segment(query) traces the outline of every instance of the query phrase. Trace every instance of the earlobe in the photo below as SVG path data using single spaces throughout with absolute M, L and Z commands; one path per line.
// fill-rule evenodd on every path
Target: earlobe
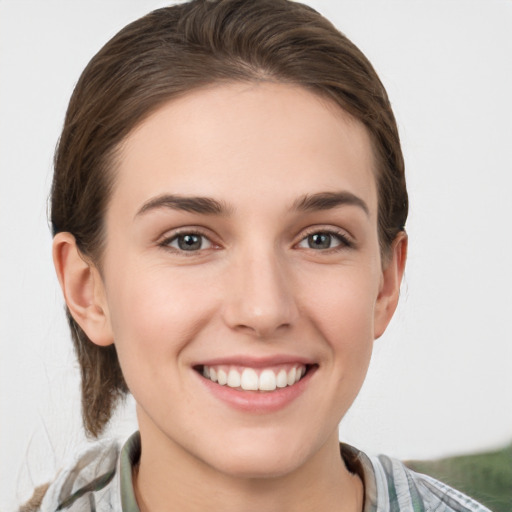
M 53 241 L 53 260 L 59 282 L 61 286 L 68 309 L 75 320 L 93 343 L 103 346 L 113 344 L 113 338 L 102 279 L 97 268 L 83 257 L 76 244 L 74 236 L 66 231 L 56 234 Z
M 374 338 L 377 339 L 383 334 L 389 323 L 396 309 L 398 303 L 400 292 L 400 288 L 405 268 L 407 253 L 408 238 L 406 232 L 402 231 L 396 237 L 392 244 L 390 251 L 389 258 L 385 267 L 382 272 L 382 279 L 377 300 L 375 312 L 375 317 Z

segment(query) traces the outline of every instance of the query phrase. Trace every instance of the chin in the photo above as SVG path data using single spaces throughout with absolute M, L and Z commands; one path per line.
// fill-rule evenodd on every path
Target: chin
M 309 457 L 304 443 L 288 439 L 284 441 L 276 438 L 262 436 L 264 439 L 248 439 L 241 443 L 237 442 L 231 442 L 229 448 L 219 448 L 219 455 L 212 454 L 216 462 L 211 465 L 227 476 L 247 479 L 278 478 L 292 473 L 300 468 Z

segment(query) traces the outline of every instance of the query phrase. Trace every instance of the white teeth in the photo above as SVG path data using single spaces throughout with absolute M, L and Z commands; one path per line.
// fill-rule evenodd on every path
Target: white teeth
M 276 389 L 276 378 L 275 374 L 272 370 L 266 369 L 261 374 L 259 380 L 259 389 L 266 391 L 272 391 Z
M 283 388 L 287 386 L 287 375 L 286 371 L 282 368 L 277 375 L 276 380 L 276 386 L 279 388 Z
M 225 371 L 221 369 L 219 369 L 217 375 L 218 383 L 221 385 L 226 385 L 227 383 L 227 375 Z
M 297 364 L 292 366 L 287 365 L 286 368 L 274 369 L 267 368 L 260 371 L 258 376 L 258 370 L 247 367 L 242 369 L 236 366 L 219 365 L 215 367 L 203 366 L 202 374 L 206 378 L 221 385 L 226 385 L 232 388 L 240 388 L 247 391 L 271 391 L 293 385 L 299 381 L 306 373 L 306 366 Z
M 297 372 L 295 367 L 291 369 L 287 376 L 287 384 L 290 386 L 294 384 L 295 382 L 296 374 Z
M 231 369 L 228 374 L 227 381 L 227 385 L 230 387 L 237 388 L 235 387 L 240 387 L 241 381 L 241 377 L 239 372 L 233 369 Z
M 242 389 L 247 390 L 259 390 L 259 379 L 256 371 L 251 368 L 245 368 L 242 373 L 241 380 L 241 385 Z

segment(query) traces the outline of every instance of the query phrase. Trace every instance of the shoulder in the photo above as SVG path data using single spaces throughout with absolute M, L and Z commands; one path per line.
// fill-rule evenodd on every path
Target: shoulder
M 412 471 L 399 461 L 386 456 L 382 455 L 369 458 L 373 467 L 379 506 L 383 497 L 391 506 L 390 510 L 402 510 L 452 512 L 490 512 L 487 508 L 460 492 L 443 483 L 423 474 Z
M 46 486 L 36 489 L 31 500 L 20 508 L 20 512 L 54 512 L 58 510 L 96 510 L 91 502 L 100 500 L 112 503 L 116 500 L 115 492 L 118 463 L 121 446 L 120 441 L 97 441 L 83 451 L 68 460 L 53 482 Z

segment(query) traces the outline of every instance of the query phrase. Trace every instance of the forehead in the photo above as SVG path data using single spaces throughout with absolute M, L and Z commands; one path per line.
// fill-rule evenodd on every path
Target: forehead
M 249 199 L 263 195 L 282 205 L 291 204 L 297 196 L 320 191 L 348 191 L 364 197 L 372 213 L 376 207 L 376 189 L 372 146 L 366 128 L 330 100 L 297 86 L 266 82 L 262 83 L 237 83 L 218 85 L 194 91 L 183 97 L 169 101 L 135 128 L 124 142 L 119 153 L 116 181 L 112 200 L 122 199 L 125 204 L 132 202 L 132 210 L 151 197 L 164 193 L 213 197 L 242 204 Z

